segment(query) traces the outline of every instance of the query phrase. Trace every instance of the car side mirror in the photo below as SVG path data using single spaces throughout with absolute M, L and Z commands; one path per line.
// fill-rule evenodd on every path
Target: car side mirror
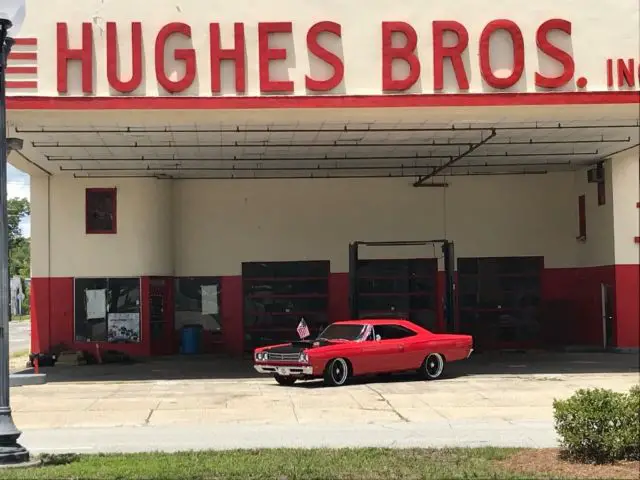
M 381 341 L 381 337 L 380 335 L 376 335 L 375 338 L 376 341 Z

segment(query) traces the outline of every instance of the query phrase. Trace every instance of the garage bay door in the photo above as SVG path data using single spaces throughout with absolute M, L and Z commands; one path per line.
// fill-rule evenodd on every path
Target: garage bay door
M 258 346 L 290 341 L 297 338 L 296 328 L 301 318 L 305 319 L 313 336 L 328 323 L 328 303 L 330 263 L 326 261 L 292 261 L 290 262 L 260 262 L 244 263 L 242 268 L 243 282 L 245 350 L 249 351 Z
M 421 259 L 366 259 L 358 260 L 355 273 L 358 286 L 356 296 L 359 314 L 361 318 L 381 317 L 387 315 L 401 316 L 427 328 L 437 330 L 437 313 L 438 305 L 436 293 L 437 289 L 437 260 L 433 258 Z
M 544 257 L 499 257 L 495 258 L 458 258 L 458 276 L 460 323 L 460 332 L 472 334 L 477 349 L 510 348 L 531 348 L 539 345 L 542 337 L 540 316 L 541 276 L 544 265 Z

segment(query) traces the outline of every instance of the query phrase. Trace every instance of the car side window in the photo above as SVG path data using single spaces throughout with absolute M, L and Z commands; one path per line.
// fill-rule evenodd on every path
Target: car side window
M 380 335 L 382 340 L 400 339 L 407 338 L 411 337 L 416 335 L 416 333 L 404 327 L 398 325 L 389 324 L 385 325 L 376 325 L 376 334 Z

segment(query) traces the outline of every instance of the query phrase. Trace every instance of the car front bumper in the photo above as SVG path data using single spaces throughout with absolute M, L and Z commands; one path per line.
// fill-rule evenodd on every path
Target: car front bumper
M 282 365 L 256 364 L 255 363 L 254 367 L 257 372 L 265 374 L 276 374 L 284 376 L 309 376 L 313 374 L 313 366 L 297 365 L 292 365 L 288 366 Z

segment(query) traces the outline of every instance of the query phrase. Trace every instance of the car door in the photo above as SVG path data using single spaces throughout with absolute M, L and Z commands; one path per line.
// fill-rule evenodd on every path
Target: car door
M 392 324 L 377 324 L 375 327 L 375 335 L 380 339 L 373 342 L 375 344 L 368 347 L 371 359 L 370 373 L 385 373 L 406 370 L 409 363 L 407 346 L 409 345 L 408 339 L 415 334 L 406 328 Z
M 402 371 L 414 369 L 419 367 L 419 361 L 416 365 L 416 354 L 415 341 L 417 333 L 403 326 L 395 324 L 382 325 L 382 343 L 388 346 L 393 352 L 390 356 L 393 371 Z
M 354 363 L 354 369 L 356 369 L 362 374 L 388 373 L 394 371 L 396 367 L 399 348 L 397 343 L 381 340 L 375 340 L 378 333 L 378 326 L 374 326 L 371 336 L 360 343 L 360 354 L 358 359 L 357 366 Z

